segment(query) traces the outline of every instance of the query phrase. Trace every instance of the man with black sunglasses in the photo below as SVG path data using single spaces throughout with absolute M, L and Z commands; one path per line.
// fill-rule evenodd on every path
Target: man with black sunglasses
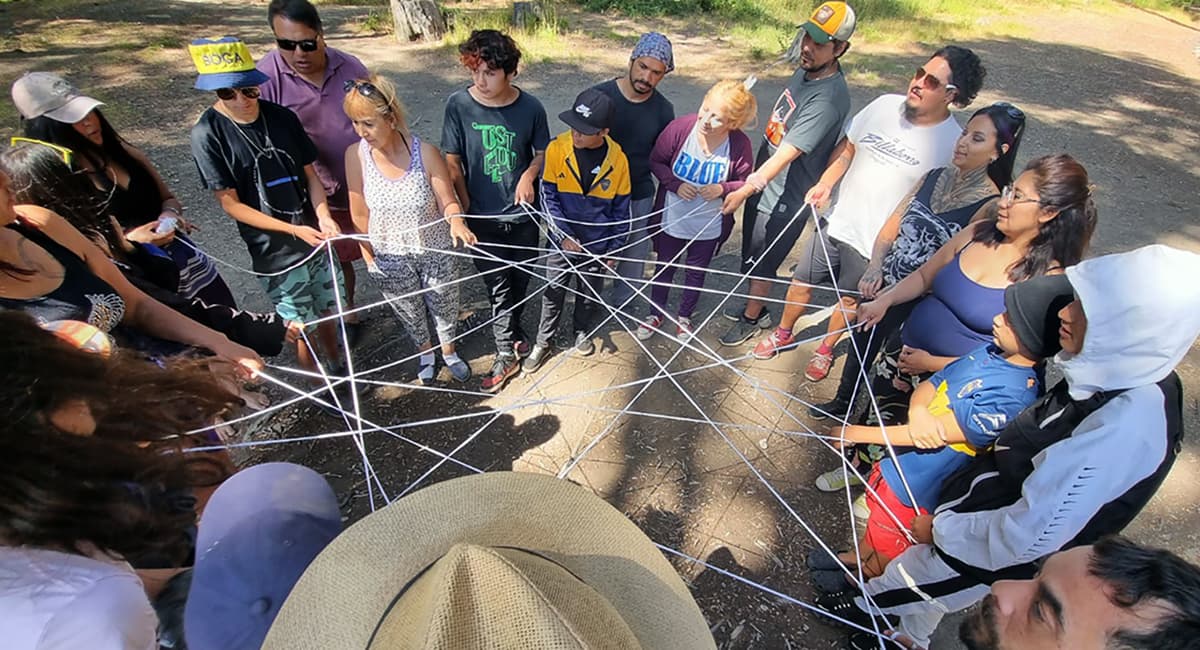
M 317 158 L 314 164 L 326 192 L 332 218 L 343 234 L 354 234 L 355 230 L 350 214 L 345 172 L 344 151 L 359 140 L 342 108 L 345 84 L 349 81 L 370 77 L 367 68 L 356 57 L 326 45 L 321 20 L 316 8 L 307 0 L 272 0 L 268 7 L 268 20 L 276 39 L 277 48 L 264 56 L 256 67 L 270 79 L 260 86 L 263 98 L 291 109 L 295 113 L 317 149 Z M 333 242 L 345 281 L 347 310 L 354 306 L 356 280 L 354 262 L 362 257 L 357 241 L 345 239 Z M 357 338 L 359 317 L 352 313 L 345 317 L 351 339 Z

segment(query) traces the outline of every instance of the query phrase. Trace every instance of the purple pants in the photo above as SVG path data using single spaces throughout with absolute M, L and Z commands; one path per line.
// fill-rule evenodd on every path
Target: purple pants
M 692 241 L 672 237 L 665 232 L 659 232 L 654 239 L 658 262 L 652 282 L 651 296 L 657 316 L 665 319 L 670 289 L 669 284 L 673 284 L 676 272 L 676 265 L 685 264 L 690 267 L 698 267 L 685 269 L 684 283 L 687 288 L 683 290 L 678 316 L 690 318 L 695 309 L 700 293 L 698 289 L 703 286 L 707 269 L 719 245 L 719 239 Z M 680 254 L 686 247 L 686 255 Z

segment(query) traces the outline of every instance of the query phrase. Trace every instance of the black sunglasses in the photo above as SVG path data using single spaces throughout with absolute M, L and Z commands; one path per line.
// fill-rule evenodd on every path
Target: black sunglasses
M 317 39 L 292 40 L 286 39 L 278 39 L 277 37 L 276 42 L 278 47 L 283 50 L 293 51 L 298 47 L 305 52 L 312 52 L 317 50 L 318 44 Z
M 924 88 L 931 91 L 935 91 L 943 86 L 942 80 L 929 73 L 922 67 L 918 67 L 915 72 L 913 77 L 914 81 L 921 82 Z M 957 87 L 951 83 L 945 83 L 945 88 L 949 91 L 957 90 Z
M 1003 109 L 1010 118 L 1017 121 L 1024 122 L 1026 117 L 1022 110 L 1010 103 L 1006 102 L 997 102 L 992 105 L 994 106 Z
M 250 87 L 232 88 L 222 88 L 215 91 L 218 97 L 223 100 L 233 100 L 239 93 L 247 99 L 258 99 L 260 96 L 260 89 L 255 85 Z
M 355 89 L 363 96 L 369 99 L 375 97 L 382 97 L 382 94 L 376 86 L 366 81 L 360 81 L 351 79 L 347 79 L 343 85 L 343 91 L 347 93 Z

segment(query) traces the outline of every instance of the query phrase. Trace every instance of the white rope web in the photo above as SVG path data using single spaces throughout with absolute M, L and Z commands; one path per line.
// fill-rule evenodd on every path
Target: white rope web
M 734 282 L 730 292 L 701 286 L 700 293 L 721 297 L 706 317 L 693 324 L 694 335 L 684 340 L 670 332 L 680 323 L 668 312 L 657 336 L 666 341 L 670 354 L 661 359 L 655 347 L 637 338 L 628 322 L 642 322 L 647 314 L 631 312 L 633 304 L 647 304 L 651 281 L 636 286 L 608 269 L 595 273 L 578 267 L 566 256 L 570 273 L 605 276 L 615 282 L 625 282 L 634 292 L 623 304 L 609 305 L 600 295 L 588 295 L 606 312 L 588 335 L 593 338 L 614 322 L 652 367 L 650 376 L 559 395 L 539 396 L 538 392 L 575 353 L 571 347 L 549 360 L 525 386 L 511 385 L 495 396 L 477 390 L 384 379 L 396 367 L 416 360 L 420 352 L 368 368 L 356 367 L 342 317 L 422 294 L 423 290 L 348 309 L 335 278 L 338 312 L 309 324 L 337 319 L 347 374 L 333 377 L 319 359 L 316 373 L 270 363 L 261 378 L 281 388 L 289 398 L 225 423 L 231 425 L 263 418 L 308 400 L 338 412 L 344 427 L 313 435 L 234 442 L 202 449 L 264 447 L 318 440 L 350 439 L 361 463 L 371 511 L 422 486 L 435 471 L 447 464 L 475 473 L 484 471 L 460 458 L 461 452 L 482 437 L 501 416 L 523 410 L 549 407 L 609 418 L 608 423 L 560 467 L 556 476 L 567 479 L 622 422 L 634 417 L 695 426 L 694 436 L 716 435 L 735 455 L 738 461 L 820 548 L 836 558 L 832 548 L 730 437 L 731 432 L 776 433 L 793 440 L 811 440 L 830 451 L 841 463 L 844 479 L 854 474 L 864 485 L 868 481 L 833 443 L 842 443 L 850 412 L 826 414 L 843 427 L 840 435 L 817 433 L 792 409 L 813 407 L 802 398 L 748 374 L 736 365 L 751 358 L 749 352 L 726 359 L 699 337 L 730 299 L 751 297 L 738 292 L 750 275 L 713 268 L 704 269 L 710 277 Z M 785 425 L 775 427 L 718 419 L 680 380 L 716 368 L 737 378 L 782 415 Z M 412 391 L 488 400 L 489 411 L 472 410 L 416 420 L 380 423 L 364 417 L 359 387 L 401 387 Z M 434 459 L 432 465 L 407 485 L 385 485 L 367 452 L 366 436 L 389 435 Z M 874 624 L 869 629 L 839 618 L 804 601 L 660 543 L 663 552 L 712 571 L 785 602 L 875 635 L 883 649 L 887 624 L 878 617 L 878 608 L 867 598 Z M 510 263 L 479 247 L 438 250 L 440 254 L 468 259 L 487 258 L 517 268 L 544 282 L 550 269 L 546 260 L 563 252 L 548 234 L 549 216 L 525 204 L 524 208 L 541 230 L 549 248 L 524 249 L 535 254 L 528 260 Z M 485 420 L 450 450 L 438 450 L 406 434 L 425 426 L 444 424 L 469 427 L 468 421 Z M 663 412 L 638 406 L 639 399 L 654 385 L 669 385 L 681 394 L 688 407 L 684 412 Z M 633 227 L 646 216 L 622 222 L 632 225 L 625 245 L 604 259 L 629 260 L 623 253 L 654 236 L 653 226 Z M 854 387 L 854 398 L 864 387 L 877 416 L 879 411 L 867 376 L 869 365 L 851 336 L 851 353 L 859 357 L 861 368 Z M 317 255 L 327 255 L 332 275 L 337 267 L 331 242 L 337 239 L 366 239 L 366 235 L 345 235 L 329 240 L 296 266 Z M 620 408 L 592 403 L 595 397 L 633 393 Z M 492 318 L 455 333 L 456 343 L 491 325 Z M 571 287 L 566 273 L 561 280 L 567 291 L 578 299 L 592 289 L 585 283 L 581 289 Z M 659 261 L 681 272 L 693 268 L 679 261 L 687 246 L 674 259 Z M 519 304 L 540 304 L 541 288 L 529 291 Z M 849 523 L 853 526 L 852 497 L 848 479 L 844 491 Z M 216 258 L 216 262 L 246 274 L 263 275 Z M 809 339 L 795 340 L 790 349 L 825 337 L 824 331 Z M 469 283 L 485 274 L 464 274 L 454 282 Z M 320 380 L 318 388 L 304 389 L 295 380 L 307 381 Z M 863 586 L 861 569 L 843 567 Z M 805 205 L 790 218 L 795 221 L 813 208 Z M 348 402 L 334 389 L 349 384 Z M 596 258 L 585 251 L 571 254 L 577 259 Z M 907 529 L 894 514 L 889 513 L 898 530 Z M 761 301 L 782 306 L 783 300 L 769 297 Z M 770 279 L 770 283 L 788 286 L 792 280 Z M 684 284 L 658 282 L 674 289 L 686 288 Z M 842 292 L 834 284 L 833 290 L 839 307 Z M 488 243 L 494 249 L 522 247 Z M 916 503 L 902 474 L 905 493 Z M 443 220 L 421 227 L 445 227 Z M 859 550 L 857 535 L 851 535 L 856 554 Z M 886 447 L 894 460 L 896 454 L 889 441 Z M 784 567 L 805 573 L 806 566 Z M 887 429 L 880 424 L 884 440 L 888 440 Z M 713 211 L 712 221 L 722 218 Z M 812 286 L 829 292 L 830 287 Z M 768 246 L 775 244 L 786 228 Z M 823 308 L 815 303 L 805 308 Z

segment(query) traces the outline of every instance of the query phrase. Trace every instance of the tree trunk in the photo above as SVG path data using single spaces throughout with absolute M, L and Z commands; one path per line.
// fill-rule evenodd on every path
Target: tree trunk
M 512 25 L 516 28 L 523 31 L 531 31 L 544 21 L 546 17 L 545 9 L 541 2 L 535 0 L 531 1 L 519 0 L 513 2 Z
M 428 41 L 440 40 L 444 37 L 446 30 L 446 23 L 441 10 L 435 0 L 390 0 L 395 29 L 396 38 L 403 42 L 411 41 L 420 39 Z

